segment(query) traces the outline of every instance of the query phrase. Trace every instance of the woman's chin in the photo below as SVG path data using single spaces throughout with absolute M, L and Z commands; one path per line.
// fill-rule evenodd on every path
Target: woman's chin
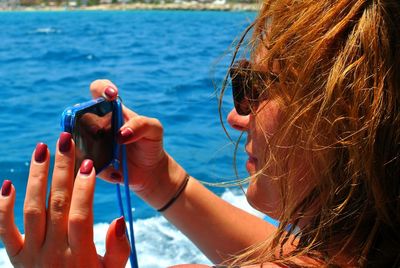
M 249 183 L 246 193 L 246 198 L 250 205 L 254 208 L 262 212 L 270 217 L 274 219 L 278 219 L 281 213 L 280 209 L 280 205 L 279 188 L 275 187 L 274 188 L 275 184 L 265 185 L 259 185 L 266 181 L 259 181 L 261 180 L 265 180 L 268 178 L 252 178 Z M 250 170 L 254 170 L 254 175 L 256 171 L 257 172 L 255 168 L 252 163 L 249 163 Z M 253 171 L 249 171 L 250 175 L 252 175 L 251 172 Z

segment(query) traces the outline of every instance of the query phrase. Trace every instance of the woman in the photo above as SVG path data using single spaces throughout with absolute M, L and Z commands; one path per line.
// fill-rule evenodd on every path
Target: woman
M 246 150 L 250 156 L 246 166 L 251 176 L 247 196 L 248 201 L 257 209 L 279 220 L 281 224 L 276 228 L 266 222 L 228 204 L 201 185 L 165 152 L 162 144 L 163 130 L 159 120 L 140 116 L 125 107 L 124 112 L 127 120 L 119 133 L 119 141 L 128 145 L 131 189 L 181 230 L 215 263 L 253 267 L 314 267 L 329 266 L 352 267 L 388 267 L 400 265 L 400 150 L 399 140 L 400 70 L 399 40 L 400 18 L 400 4 L 394 1 L 349 1 L 308 1 L 265 1 L 253 25 L 253 33 L 249 44 L 251 55 L 249 61 L 240 60 L 230 68 L 235 106 L 226 119 L 233 128 L 247 133 Z M 9 181 L 4 183 L 0 200 L 0 235 L 15 266 L 71 266 L 88 267 L 101 266 L 123 266 L 127 259 L 129 248 L 125 237 L 123 219 L 112 222 L 107 237 L 107 250 L 104 258 L 97 258 L 93 243 L 92 199 L 94 183 L 93 163 L 85 160 L 73 185 L 74 146 L 70 136 L 62 132 L 59 140 L 47 215 L 45 193 L 49 154 L 46 145 L 39 144 L 33 155 L 24 209 L 25 214 L 25 238 L 23 239 L 15 226 L 12 211 L 16 191 Z M 97 80 L 90 87 L 94 97 L 103 96 L 113 100 L 117 94 L 117 87 L 107 80 Z M 116 182 L 121 180 L 119 172 L 108 172 L 106 179 Z

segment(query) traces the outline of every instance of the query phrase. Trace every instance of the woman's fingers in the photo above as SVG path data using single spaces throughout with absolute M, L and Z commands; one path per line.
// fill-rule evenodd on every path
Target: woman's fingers
M 123 182 L 123 178 L 121 170 L 116 170 L 114 167 L 110 166 L 100 172 L 97 176 L 97 177 L 107 181 L 114 184 Z
M 93 243 L 93 200 L 95 184 L 95 172 L 92 160 L 85 159 L 82 163 L 74 184 L 73 193 L 69 215 L 68 226 L 68 241 L 71 248 L 78 250 L 80 249 L 94 246 Z
M 128 108 L 124 105 L 122 105 L 123 114 L 124 118 L 124 121 L 127 121 L 133 117 L 135 117 L 139 115 Z
M 63 132 L 58 140 L 53 173 L 47 213 L 47 227 L 46 240 L 53 244 L 66 243 L 68 220 L 68 215 L 70 207 L 73 186 L 75 150 L 73 141 L 70 133 Z
M 118 95 L 118 89 L 115 84 L 114 85 L 111 81 L 104 79 L 100 79 L 92 82 L 90 86 L 90 90 L 93 98 L 97 98 L 102 97 L 110 101 L 112 101 L 116 99 Z M 133 116 L 134 116 L 138 115 L 132 111 L 124 106 L 123 107 L 123 111 L 124 117 L 126 121 Z
M 106 252 L 103 259 L 103 263 L 105 268 L 112 267 L 125 267 L 127 261 L 129 257 L 130 251 L 129 241 L 126 236 L 126 225 L 124 217 L 120 217 L 112 222 L 107 232 L 106 241 Z
M 22 237 L 15 224 L 14 219 L 14 213 L 15 193 L 15 189 L 12 184 L 10 180 L 4 180 L 1 190 L 0 203 L 0 237 L 6 249 L 7 253 L 9 257 L 13 257 L 17 255 L 23 247 L 24 242 Z
M 106 99 L 110 101 L 114 100 L 117 98 L 118 94 L 118 90 L 116 86 L 110 81 L 105 79 L 99 79 L 91 83 L 90 88 L 91 93 L 94 99 L 95 98 L 103 97 Z
M 130 158 L 134 160 L 134 165 L 140 168 L 150 170 L 159 165 L 161 160 L 166 156 L 165 152 L 163 148 L 163 128 L 161 124 L 157 119 L 144 117 L 145 116 L 137 116 L 132 118 L 127 122 L 125 124 L 118 133 L 118 142 L 124 144 L 128 144 L 127 149 Z M 138 180 L 136 180 L 136 187 L 140 184 Z
M 134 142 L 140 139 L 144 139 L 152 141 L 162 141 L 163 137 L 163 128 L 159 120 L 154 118 L 150 118 L 143 116 L 136 116 L 132 118 L 122 126 L 118 134 L 118 142 L 125 144 L 129 143 Z
M 45 236 L 46 216 L 46 197 L 47 183 L 49 164 L 49 151 L 47 145 L 43 143 L 38 143 L 32 156 L 24 205 L 24 215 L 25 237 L 25 247 L 29 249 L 31 252 L 42 245 Z

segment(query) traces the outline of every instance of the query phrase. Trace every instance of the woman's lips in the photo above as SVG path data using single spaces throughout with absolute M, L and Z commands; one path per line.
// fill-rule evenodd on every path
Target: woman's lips
M 256 170 L 257 158 L 253 157 L 248 151 L 246 151 L 249 157 L 247 161 L 246 162 L 246 167 L 247 171 L 251 174 L 255 172 Z

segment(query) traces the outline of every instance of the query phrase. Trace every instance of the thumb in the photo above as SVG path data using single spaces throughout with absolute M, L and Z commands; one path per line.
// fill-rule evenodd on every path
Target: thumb
M 103 259 L 103 263 L 105 268 L 112 267 L 125 267 L 130 253 L 130 249 L 129 242 L 126 235 L 126 225 L 124 217 L 119 217 L 121 218 L 116 219 L 111 223 L 107 232 L 106 239 L 106 251 Z

